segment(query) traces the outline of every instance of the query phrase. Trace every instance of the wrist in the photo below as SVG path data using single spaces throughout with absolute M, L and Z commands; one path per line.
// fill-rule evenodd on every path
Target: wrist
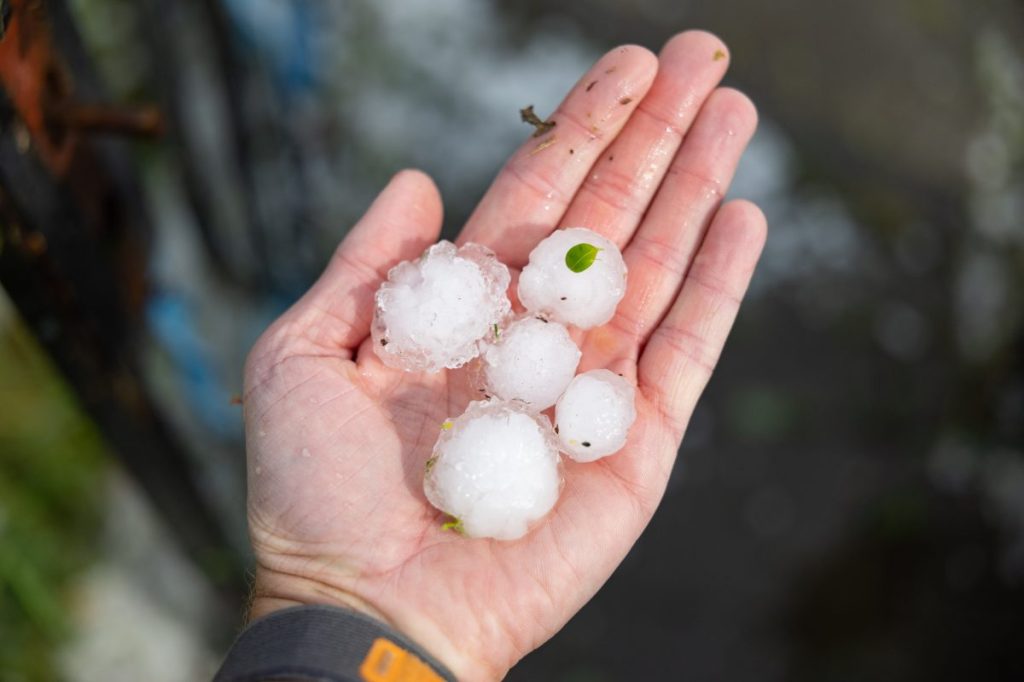
M 246 621 L 250 622 L 282 609 L 298 606 L 319 604 L 347 608 L 367 615 L 396 629 L 396 625 L 382 612 L 367 601 L 349 592 L 329 584 L 302 576 L 286 574 L 260 567 L 256 572 Z

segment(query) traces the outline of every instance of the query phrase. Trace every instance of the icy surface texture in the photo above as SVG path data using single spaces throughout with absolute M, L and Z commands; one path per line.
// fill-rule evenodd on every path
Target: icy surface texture
M 506 294 L 510 279 L 508 269 L 485 247 L 475 244 L 467 244 L 457 249 L 451 242 L 441 241 L 427 249 L 419 260 L 401 262 L 389 271 L 387 279 L 376 292 L 374 317 L 371 330 L 374 349 L 387 366 L 410 371 L 434 371 L 461 366 L 479 354 L 478 342 L 510 313 L 510 303 Z
M 634 387 L 627 380 L 606 369 L 597 369 L 580 374 L 574 378 L 556 405 L 555 421 L 561 450 L 577 462 L 589 462 L 614 453 L 624 447 L 629 429 L 636 417 Z
M 521 405 L 493 399 L 471 403 L 463 415 L 446 423 L 436 444 L 424 480 L 424 488 L 428 499 L 434 506 L 459 520 L 462 532 L 471 537 L 489 537 L 504 540 L 513 540 L 525 535 L 533 523 L 543 517 L 554 506 L 560 492 L 561 480 L 556 438 L 547 417 L 528 413 Z
M 581 356 L 581 352 L 563 325 L 530 315 L 517 320 L 501 332 L 497 340 L 487 345 L 482 355 L 484 380 L 488 393 L 505 400 L 521 400 L 529 410 L 537 412 L 553 406 L 575 374 Z
M 626 266 L 617 247 L 607 239 L 585 228 L 569 228 L 556 231 L 537 245 L 530 254 L 529 262 L 522 272 L 518 286 L 518 295 L 526 310 L 547 316 L 552 320 L 586 329 L 604 324 L 611 319 L 626 290 Z M 566 254 L 573 247 L 581 243 L 590 244 L 600 249 L 592 265 L 581 272 L 575 272 L 566 265 Z

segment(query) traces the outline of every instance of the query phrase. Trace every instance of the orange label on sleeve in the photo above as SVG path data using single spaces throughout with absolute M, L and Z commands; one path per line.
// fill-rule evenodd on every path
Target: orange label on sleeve
M 445 682 L 427 664 L 413 654 L 403 649 L 395 643 L 383 638 L 376 638 L 360 667 L 360 673 L 366 682 Z

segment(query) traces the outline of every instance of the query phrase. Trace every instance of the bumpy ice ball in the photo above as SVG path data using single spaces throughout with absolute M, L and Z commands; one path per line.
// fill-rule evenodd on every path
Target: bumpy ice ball
M 433 371 L 461 366 L 479 354 L 478 342 L 510 313 L 510 303 L 506 294 L 510 279 L 509 271 L 488 248 L 475 244 L 467 244 L 457 249 L 451 242 L 443 241 L 428 248 L 418 260 L 401 262 L 389 271 L 387 279 L 376 292 L 374 317 L 371 329 L 374 349 L 386 365 L 409 371 Z
M 428 462 L 424 485 L 427 498 L 437 508 L 456 518 L 463 533 L 469 536 L 513 540 L 525 535 L 533 523 L 548 513 L 557 501 L 561 485 L 559 460 L 555 435 L 546 417 L 529 413 L 521 405 L 497 400 L 473 402 L 459 418 L 445 422 L 431 458 Z
M 487 345 L 482 355 L 484 380 L 487 390 L 493 395 L 505 400 L 520 400 L 530 411 L 541 411 L 553 405 L 574 376 L 581 356 L 581 352 L 563 325 L 530 315 L 519 319 L 500 332 L 498 338 Z
M 589 462 L 617 452 L 625 445 L 629 429 L 636 417 L 634 387 L 622 377 L 606 369 L 599 369 L 582 373 L 574 378 L 556 405 L 555 422 L 561 450 L 574 460 L 581 462 Z
M 537 245 L 530 254 L 528 263 L 521 274 L 517 290 L 520 300 L 527 310 L 547 316 L 556 321 L 584 329 L 602 325 L 611 319 L 626 290 L 626 266 L 617 247 L 607 239 L 586 228 L 569 228 L 556 231 Z

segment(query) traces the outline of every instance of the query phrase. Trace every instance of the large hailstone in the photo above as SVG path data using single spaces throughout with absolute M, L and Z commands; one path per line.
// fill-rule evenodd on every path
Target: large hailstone
M 634 387 L 622 377 L 606 369 L 599 369 L 586 372 L 575 377 L 556 404 L 555 422 L 561 450 L 577 462 L 590 462 L 618 451 L 625 445 L 629 429 L 636 417 Z
M 442 241 L 428 248 L 418 260 L 401 262 L 389 271 L 388 278 L 376 292 L 374 317 L 371 329 L 374 349 L 386 365 L 408 371 L 437 371 L 443 368 L 458 368 L 479 354 L 478 342 L 510 313 L 510 304 L 506 292 L 511 279 L 508 270 L 487 247 L 469 243 L 457 249 L 451 242 Z
M 459 418 L 445 422 L 428 464 L 424 482 L 425 495 L 434 506 L 455 518 L 458 528 L 467 536 L 514 540 L 526 534 L 532 523 L 542 518 L 554 506 L 560 492 L 561 480 L 556 437 L 546 416 L 530 414 L 519 404 L 496 400 L 472 402 Z
M 612 242 L 586 228 L 569 228 L 556 231 L 537 245 L 530 254 L 528 263 L 521 274 L 518 286 L 519 299 L 527 310 L 547 316 L 556 321 L 585 329 L 605 324 L 611 319 L 626 290 L 626 266 L 618 249 Z
M 497 339 L 486 347 L 482 354 L 484 382 L 489 393 L 505 400 L 520 400 L 531 411 L 537 412 L 553 406 L 575 374 L 581 356 L 581 352 L 563 325 L 532 316 L 517 320 L 501 332 Z

